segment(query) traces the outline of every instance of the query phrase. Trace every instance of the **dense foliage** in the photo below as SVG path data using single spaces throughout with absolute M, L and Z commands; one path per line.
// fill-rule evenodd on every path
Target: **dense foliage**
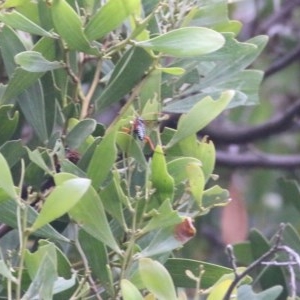
M 286 240 L 293 235 L 300 245 L 298 236 L 290 225 L 279 230 L 273 247 L 258 233 L 251 235 L 251 241 L 228 249 L 233 269 L 207 263 L 173 256 L 173 251 L 181 247 L 197 233 L 192 221 L 207 213 L 216 206 L 226 205 L 230 200 L 229 192 L 218 185 L 218 177 L 214 172 L 216 153 L 213 142 L 206 137 L 199 141 L 197 133 L 225 110 L 242 105 L 258 104 L 258 89 L 263 75 L 261 71 L 246 68 L 255 60 L 267 43 L 267 36 L 257 36 L 243 43 L 235 39 L 241 28 L 241 23 L 228 19 L 226 0 L 171 1 L 129 0 L 90 1 L 56 0 L 50 1 L 6 0 L 1 6 L 0 48 L 4 70 L 1 74 L 0 101 L 1 126 L 0 149 L 0 195 L 1 247 L 0 272 L 2 280 L 0 296 L 11 299 L 186 299 L 185 292 L 178 292 L 177 288 L 195 288 L 209 299 L 234 298 L 238 292 L 238 299 L 275 299 L 284 290 L 285 296 L 289 293 L 285 280 L 290 277 L 282 272 L 280 281 L 271 281 L 264 292 L 256 295 L 252 290 L 249 269 L 236 267 L 236 262 L 260 264 L 263 253 L 268 259 L 278 252 L 294 253 Z M 160 126 L 172 114 L 181 114 L 175 129 Z

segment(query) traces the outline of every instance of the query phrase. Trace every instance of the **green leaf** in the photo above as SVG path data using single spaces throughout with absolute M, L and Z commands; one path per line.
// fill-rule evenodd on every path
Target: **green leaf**
M 85 193 L 81 192 L 81 200 L 76 203 L 71 208 L 68 212 L 72 219 L 74 219 L 85 231 L 117 252 L 120 253 L 121 251 L 118 245 L 115 240 L 108 223 L 102 202 L 94 188 L 89 185 L 86 188 Z M 66 173 L 58 173 L 55 177 L 55 182 L 63 186 L 71 181 L 84 180 L 86 183 L 91 181 L 87 179 L 76 179 L 74 175 Z
M 186 171 L 188 180 L 188 192 L 192 195 L 196 202 L 201 208 L 202 204 L 202 196 L 205 184 L 205 180 L 203 172 L 201 166 L 201 164 L 191 162 L 193 163 L 189 163 L 186 167 Z
M 146 225 L 146 226 L 141 229 L 141 235 L 159 228 L 170 227 L 168 226 L 173 226 L 180 223 L 182 219 L 178 214 L 176 210 L 173 210 L 170 201 L 166 200 L 161 205 L 157 210 L 150 211 L 148 214 L 153 216 L 150 220 Z
M 104 137 L 100 143 L 96 148 L 90 162 L 88 167 L 87 172 L 88 177 L 92 180 L 92 185 L 96 188 L 100 187 L 109 174 L 112 168 L 116 158 L 117 150 L 115 144 L 116 135 L 116 131 L 112 131 L 104 136 Z
M 15 165 L 20 162 L 20 159 L 24 157 L 26 155 L 26 151 L 24 147 L 23 146 L 23 142 L 20 140 L 10 140 L 0 147 L 0 151 L 4 156 L 10 168 L 11 168 Z
M 16 188 L 15 188 L 10 169 L 3 155 L 0 152 L 0 167 L 1 171 L 0 182 L 0 188 L 4 190 L 7 195 L 14 199 L 18 198 L 17 197 Z
M 168 199 L 172 202 L 174 194 L 174 180 L 168 172 L 167 167 L 166 160 L 161 146 L 157 145 L 155 149 L 151 164 L 151 179 L 152 185 L 155 190 L 155 194 L 154 195 L 158 197 L 159 201 L 162 202 Z
M 17 215 L 17 204 L 15 200 L 8 197 L 0 188 L 0 222 L 8 225 L 13 228 L 18 228 Z M 48 224 L 43 227 L 37 230 L 34 234 L 35 236 L 47 238 L 60 241 L 69 242 L 67 238 L 60 234 L 51 226 Z M 27 225 L 29 226 L 33 224 L 37 218 L 38 213 L 32 206 L 26 207 L 27 211 Z
M 3 13 L 0 13 L 0 21 L 1 21 L 5 24 L 19 30 L 33 34 L 41 36 L 46 36 L 51 38 L 55 37 L 55 34 L 45 30 L 22 14 L 15 10 L 11 11 L 7 11 Z
M 132 284 L 129 280 L 125 279 L 122 279 L 121 282 L 121 290 L 122 296 L 124 300 L 142 300 L 144 299 L 142 295 L 136 287 L 136 286 Z
M 40 52 L 32 51 L 24 51 L 26 52 L 21 52 L 15 56 L 15 61 L 19 66 L 20 64 L 21 68 L 29 72 L 44 72 L 53 70 L 64 67 L 64 63 L 63 62 L 55 61 L 49 61 L 43 57 L 41 53 Z
M 111 279 L 112 276 L 111 271 L 108 267 L 109 265 L 109 259 L 106 247 L 103 243 L 85 231 L 80 229 L 79 234 L 79 239 L 82 249 L 83 249 L 89 263 L 93 276 L 98 279 L 105 288 L 106 292 L 113 298 L 115 298 L 115 291 L 113 283 Z
M 27 257 L 26 265 L 29 267 L 31 274 L 34 274 L 34 277 L 28 289 L 23 297 L 26 299 L 52 299 L 54 283 L 57 278 L 57 261 L 56 252 L 54 244 L 48 244 L 45 248 L 34 254 L 30 254 L 26 251 Z
M 205 262 L 188 259 L 178 258 L 169 258 L 165 264 L 165 266 L 170 274 L 173 280 L 176 287 L 195 288 L 196 282 L 186 275 L 186 271 L 188 270 L 193 273 L 197 278 L 200 273 L 200 266 L 202 266 L 205 272 L 203 274 L 201 278 L 201 288 L 206 289 L 214 285 L 223 275 L 232 273 L 231 269 L 221 266 Z
M 198 159 L 191 157 L 182 157 L 175 159 L 167 163 L 167 168 L 170 175 L 174 178 L 174 182 L 175 186 L 182 182 L 184 182 L 187 178 L 186 170 L 186 166 L 190 163 L 201 164 L 201 163 Z
M 178 67 L 168 67 L 164 68 L 157 68 L 160 70 L 165 73 L 169 73 L 168 74 L 179 76 L 177 75 L 183 75 L 185 73 L 185 69 Z
M 224 189 L 217 185 L 215 185 L 204 191 L 202 195 L 202 208 L 207 209 L 209 209 L 216 206 L 223 206 L 227 204 L 230 200 L 230 195 L 228 190 Z
M 140 0 L 110 0 L 100 8 L 100 10 L 95 14 L 94 14 L 85 28 L 85 33 L 87 37 L 90 41 L 101 38 L 113 30 L 120 26 L 125 19 L 130 15 L 137 12 L 140 7 Z
M 48 140 L 48 133 L 46 123 L 46 113 L 45 108 L 44 97 L 42 87 L 40 81 L 38 81 L 32 86 L 26 90 L 18 96 L 18 103 L 25 117 L 27 122 L 31 125 L 34 131 L 42 143 L 47 144 Z
M 35 73 L 26 71 L 19 67 L 15 69 L 16 65 L 14 60 L 14 71 L 10 79 L 6 90 L 3 96 L 2 100 L 5 104 L 11 101 L 11 99 L 17 96 L 34 83 L 45 73 L 43 72 L 39 72 Z M 55 41 L 49 38 L 43 37 L 36 43 L 32 50 L 33 51 L 40 52 L 42 56 L 46 59 L 50 61 L 54 59 L 56 54 L 55 45 Z M 19 50 L 18 53 L 26 50 L 25 48 Z M 16 52 L 14 56 L 18 54 Z M 1 44 L 1 39 L 0 40 L 0 46 Z M 1 37 L 1 32 L 0 36 Z
M 191 57 L 198 56 L 212 52 L 213 52 L 219 49 L 224 45 L 225 41 L 224 37 L 219 33 L 210 29 L 206 28 L 198 27 L 184 27 L 186 28 L 181 28 L 170 31 L 164 34 L 149 40 L 136 43 L 136 45 L 144 48 L 165 53 L 177 57 Z
M 63 0 L 53 0 L 52 3 L 51 10 L 53 23 L 57 32 L 62 38 L 66 43 L 68 47 L 72 50 L 77 50 L 93 55 L 98 55 L 99 51 L 94 48 L 92 48 L 83 32 L 83 28 L 80 17 L 68 3 L 67 1 Z
M 56 186 L 45 202 L 40 213 L 31 228 L 32 231 L 34 231 L 56 219 L 68 212 L 75 204 L 79 202 L 83 196 L 87 191 L 91 183 L 89 179 L 79 178 L 74 178 L 64 182 L 60 185 Z
M 156 297 L 161 300 L 177 299 L 175 288 L 170 275 L 163 265 L 158 262 L 153 260 L 149 258 L 141 258 L 139 261 L 139 273 L 144 284 L 147 289 Z
M 93 133 L 96 128 L 97 122 L 93 119 L 86 119 L 79 121 L 67 134 L 65 142 L 66 142 L 66 145 L 72 149 L 77 149 L 84 144 L 89 136 Z
M 26 148 L 27 152 L 28 155 L 30 160 L 38 166 L 47 173 L 52 176 L 53 174 L 53 173 L 50 168 L 49 168 L 45 162 L 45 161 L 42 155 L 38 149 L 36 149 L 33 151 L 32 151 L 28 148 Z
M 123 207 L 124 204 L 128 203 L 129 199 L 128 198 L 123 191 L 121 185 L 121 180 L 120 176 L 118 172 L 113 172 L 113 179 L 104 188 L 99 191 L 99 195 L 106 211 L 115 219 L 119 222 L 124 229 L 125 232 L 127 230 L 127 226 L 125 220 L 123 212 L 124 208 Z
M 295 180 L 283 178 L 279 178 L 278 181 L 278 185 L 280 189 L 280 191 L 284 200 L 290 203 L 300 212 L 300 200 L 299 202 L 300 196 L 300 190 L 299 183 Z
M 1 28 L 0 35 L 0 43 L 2 59 L 5 66 L 5 70 L 10 79 L 11 79 L 12 73 L 14 72 L 16 65 L 14 60 L 14 56 L 20 52 L 25 51 L 25 47 L 18 36 L 11 28 L 7 26 L 3 26 L 3 28 Z M 2 100 L 0 101 L 3 103 L 6 101 Z M 7 88 L 5 92 L 6 94 L 7 92 Z
M 286 284 L 285 277 L 282 269 L 278 266 L 274 266 L 266 267 L 262 266 L 257 268 L 258 276 L 260 284 L 263 290 L 265 290 L 275 285 L 279 285 L 283 286 L 282 296 L 285 300 L 288 295 L 288 288 Z M 251 230 L 249 235 L 249 239 L 251 244 L 251 248 L 253 259 L 257 259 L 271 248 L 270 243 L 262 234 L 262 233 L 257 230 Z
M 274 286 L 259 293 L 254 293 L 251 286 L 249 285 L 243 285 L 238 288 L 238 300 L 249 300 L 247 299 L 256 300 L 277 300 L 280 295 L 282 291 L 282 286 Z
M 13 275 L 11 270 L 6 264 L 4 261 L 4 260 L 1 259 L 0 262 L 0 274 L 4 277 L 16 284 L 18 283 L 16 282 L 18 282 L 16 277 L 14 276 Z
M 191 135 L 196 133 L 203 128 L 213 120 L 227 107 L 231 100 L 234 95 L 234 91 L 227 91 L 222 93 L 221 97 L 217 100 L 213 100 L 211 97 L 206 97 L 200 101 L 185 115 L 181 117 L 178 123 L 178 127 L 173 137 L 166 147 L 170 147 L 172 146 L 181 140 Z
M 118 101 L 132 90 L 137 83 L 139 83 L 142 78 L 153 62 L 153 58 L 144 50 L 136 47 L 132 47 L 126 52 L 118 62 L 112 73 L 109 81 L 107 85 L 101 95 L 95 100 L 97 107 L 97 111 L 101 110 L 110 105 Z
M 91 235 L 118 253 L 122 252 L 115 240 L 113 235 L 110 229 L 101 200 L 94 189 L 91 187 L 81 201 L 75 206 L 70 210 L 69 214 L 76 222 L 80 224 L 83 229 Z
M 146 168 L 147 162 L 145 158 L 145 156 L 142 150 L 142 149 L 138 143 L 137 139 L 134 138 L 131 134 L 127 134 L 123 132 L 118 132 L 116 136 L 116 142 L 121 151 L 127 155 L 129 157 L 131 157 L 135 159 L 137 163 L 141 165 L 144 168 Z
M 12 109 L 13 105 L 2 105 L 0 108 L 0 121 L 1 119 L 0 128 L 0 133 L 1 131 L 0 140 L 0 145 L 1 145 L 9 140 L 14 133 L 17 127 L 19 119 L 19 112 L 17 111 L 13 112 Z

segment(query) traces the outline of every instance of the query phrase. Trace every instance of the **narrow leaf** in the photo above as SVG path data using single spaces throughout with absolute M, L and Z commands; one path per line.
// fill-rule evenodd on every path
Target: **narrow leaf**
M 0 20 L 5 24 L 19 30 L 40 36 L 55 37 L 55 35 L 45 30 L 22 14 L 15 10 L 11 11 L 5 12 L 4 13 L 0 13 Z
M 18 196 L 17 195 L 13 181 L 9 166 L 8 165 L 3 155 L 0 152 L 0 168 L 1 172 L 0 181 L 0 188 L 2 188 L 7 194 L 9 196 L 14 199 Z
M 76 178 L 68 180 L 55 188 L 46 200 L 38 217 L 32 226 L 31 230 L 34 231 L 43 226 L 54 220 L 68 212 L 83 196 L 87 191 L 90 185 L 90 180 L 82 178 Z
M 170 147 L 172 146 L 181 140 L 191 135 L 196 133 L 203 128 L 219 115 L 227 106 L 231 100 L 234 95 L 234 92 L 229 90 L 230 91 L 223 92 L 221 96 L 218 100 L 214 100 L 210 97 L 206 97 L 197 103 L 187 114 L 182 116 L 179 121 L 177 130 L 169 143 L 166 147 Z
M 92 180 L 92 184 L 96 189 L 100 186 L 107 177 L 114 163 L 117 154 L 117 150 L 115 144 L 116 131 L 113 131 L 108 134 L 104 136 L 103 140 L 100 143 L 95 150 L 91 160 L 88 167 L 87 173 L 88 177 Z
M 87 25 L 85 29 L 85 33 L 87 37 L 90 41 L 101 38 L 122 24 L 123 21 L 131 14 L 135 13 L 139 9 L 140 5 L 140 0 L 111 0 L 104 4 L 97 13 L 93 15 L 93 16 Z
M 224 37 L 219 33 L 210 29 L 201 27 L 184 27 L 171 31 L 159 36 L 149 40 L 136 43 L 136 45 L 144 48 L 153 50 L 168 54 L 177 57 L 192 57 L 201 55 L 213 52 L 219 49 L 224 45 L 225 41 Z
M 174 187 L 174 180 L 170 175 L 167 170 L 166 160 L 161 146 L 158 145 L 155 149 L 151 165 L 151 178 L 152 184 L 155 189 L 155 195 L 159 198 L 160 202 L 162 202 L 168 199 L 172 202 L 173 201 Z
M 53 0 L 51 10 L 53 22 L 55 29 L 62 38 L 67 44 L 70 49 L 77 50 L 93 55 L 98 55 L 99 51 L 94 48 L 92 48 L 88 41 L 83 32 L 82 25 L 80 17 L 68 3 L 67 1 L 63 0 Z

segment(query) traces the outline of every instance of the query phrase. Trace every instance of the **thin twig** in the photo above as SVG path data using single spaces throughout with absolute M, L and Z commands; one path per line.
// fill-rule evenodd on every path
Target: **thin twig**
M 217 151 L 216 159 L 218 166 L 223 166 L 229 168 L 260 168 L 267 169 L 294 170 L 300 168 L 300 155 L 285 155 L 269 154 L 261 152 L 251 153 L 252 152 L 239 153 L 227 151 Z
M 100 74 L 101 72 L 102 62 L 100 59 L 97 64 L 93 80 L 89 89 L 88 93 L 84 96 L 82 100 L 82 104 L 80 116 L 80 120 L 84 119 L 88 114 L 90 103 L 92 97 L 98 85 L 99 81 Z
M 275 255 L 279 248 L 282 241 L 282 236 L 285 226 L 285 224 L 281 224 L 279 229 L 275 236 L 275 240 L 274 244 L 269 250 L 256 260 L 248 266 L 246 270 L 239 274 L 237 274 L 229 287 L 223 299 L 224 300 L 230 300 L 231 295 L 234 289 L 243 278 L 247 276 L 250 272 L 258 266 L 264 261 L 269 259 Z M 234 261 L 236 260 L 232 260 L 230 261 Z
M 213 140 L 218 143 L 225 143 L 242 144 L 252 142 L 261 139 L 265 139 L 272 135 L 277 135 L 277 134 L 285 131 L 294 125 L 294 118 L 300 114 L 300 99 L 294 103 L 287 108 L 286 111 L 266 122 L 255 126 L 250 126 L 244 127 L 240 125 L 233 125 L 227 126 L 218 122 L 212 123 L 201 131 L 201 134 L 208 135 Z

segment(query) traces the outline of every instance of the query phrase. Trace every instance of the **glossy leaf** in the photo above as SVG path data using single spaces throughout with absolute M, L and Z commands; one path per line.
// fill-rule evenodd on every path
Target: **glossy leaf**
M 160 202 L 162 202 L 168 199 L 172 202 L 173 201 L 174 189 L 174 180 L 169 174 L 167 169 L 166 160 L 161 146 L 157 145 L 155 149 L 151 165 L 151 180 L 152 184 L 155 189 L 155 194 L 158 198 Z
M 152 62 L 153 62 L 153 58 L 144 50 L 140 48 L 132 47 L 126 52 L 118 62 L 111 75 L 108 83 L 106 87 L 100 96 L 95 101 L 97 106 L 97 110 L 101 110 L 110 105 L 118 101 L 132 90 L 137 83 L 141 80 L 145 73 L 149 68 Z
M 223 93 L 219 99 L 215 101 L 209 97 L 206 97 L 200 101 L 185 115 L 181 117 L 179 121 L 177 130 L 171 140 L 167 146 L 168 147 L 172 146 L 181 140 L 197 132 L 218 116 L 227 106 L 231 100 L 234 95 L 234 91 L 228 91 Z
M 49 61 L 43 57 L 41 53 L 40 52 L 32 51 L 26 51 L 20 53 L 15 56 L 15 60 L 17 64 L 21 66 L 21 68 L 29 72 L 44 72 L 53 70 L 64 67 L 64 63 L 57 61 Z
M 82 178 L 75 178 L 66 181 L 60 185 L 56 186 L 52 192 L 47 198 L 47 200 L 43 206 L 41 211 L 33 225 L 32 224 L 31 230 L 34 231 L 56 219 L 61 216 L 70 211 L 71 208 L 75 206 L 87 191 L 91 184 L 90 180 Z
M 122 296 L 124 300 L 142 300 L 144 299 L 142 295 L 136 287 L 136 286 L 132 284 L 129 280 L 125 279 L 122 279 L 121 282 L 121 290 Z
M 125 19 L 131 14 L 135 13 L 139 10 L 140 6 L 140 0 L 110 0 L 100 8 L 100 10 L 95 14 L 93 16 L 90 20 L 85 28 L 84 32 L 89 40 L 91 41 L 96 39 L 100 39 L 108 33 L 120 26 Z
M 206 28 L 198 27 L 183 27 L 185 28 L 176 29 L 154 38 L 149 40 L 136 43 L 136 45 L 144 48 L 153 50 L 168 54 L 177 57 L 192 57 L 201 55 L 213 52 L 219 49 L 224 45 L 225 41 L 224 37 L 219 33 L 210 29 Z
M 0 188 L 4 190 L 7 195 L 14 199 L 15 198 L 17 197 L 16 188 L 15 188 L 10 169 L 3 155 L 0 152 L 0 167 L 1 171 L 0 184 Z
M 141 258 L 139 261 L 139 273 L 146 288 L 158 298 L 158 299 L 163 300 L 177 299 L 174 285 L 171 278 L 169 274 L 163 265 L 158 262 L 148 258 Z
M 53 0 L 52 3 L 51 10 L 53 23 L 57 32 L 66 43 L 68 47 L 72 50 L 77 50 L 93 55 L 98 55 L 99 53 L 96 48 L 92 48 L 83 32 L 82 25 L 80 17 L 73 9 L 66 0 Z
M 10 11 L 2 13 L 0 13 L 0 20 L 5 24 L 19 30 L 40 36 L 55 37 L 55 35 L 54 34 L 50 32 L 45 30 L 22 14 L 15 10 L 14 11 Z

